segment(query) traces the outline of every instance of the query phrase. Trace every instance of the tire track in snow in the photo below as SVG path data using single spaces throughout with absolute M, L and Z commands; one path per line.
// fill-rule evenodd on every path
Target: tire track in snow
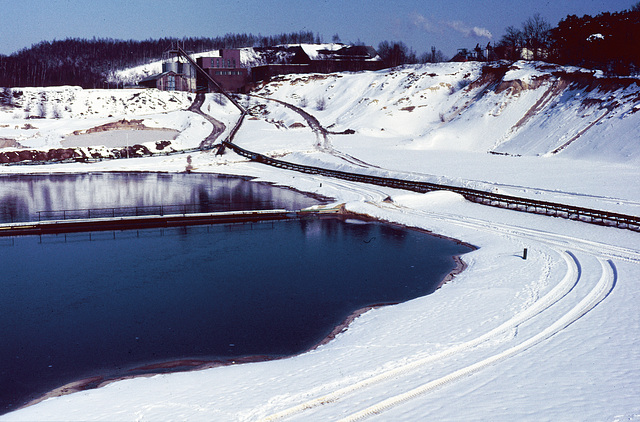
M 588 297 L 597 297 L 587 305 L 583 306 L 581 315 L 570 317 L 578 313 L 578 306 L 553 323 L 550 327 L 528 340 L 484 361 L 485 367 L 525 350 L 542 341 L 569 325 L 594 307 L 609 294 L 615 283 L 615 267 L 611 259 L 605 266 L 602 256 L 633 262 L 640 262 L 640 252 L 630 249 L 534 229 L 530 229 L 473 218 L 447 214 L 412 210 L 412 212 L 430 218 L 465 227 L 498 233 L 511 237 L 518 237 L 537 241 L 554 249 L 570 247 L 596 257 L 604 269 L 599 284 L 579 303 L 584 305 Z M 479 337 L 430 356 L 359 381 L 324 395 L 276 413 L 262 420 L 269 421 L 294 416 L 307 410 L 327 405 L 344 399 L 347 395 L 393 378 L 409 374 L 419 368 L 462 351 L 468 350 L 492 338 L 496 338 L 506 331 L 513 329 L 524 322 L 535 317 L 562 299 L 576 286 L 581 275 L 580 263 L 575 255 L 570 252 L 559 252 L 567 264 L 567 270 L 563 280 L 541 299 L 500 326 Z M 372 193 L 365 189 L 356 189 L 364 198 L 371 197 Z M 561 328 L 557 326 L 571 317 L 574 318 Z M 479 370 L 476 364 L 469 367 L 473 372 Z M 391 206 L 371 203 L 380 208 L 386 208 Z M 503 357 L 495 361 L 488 361 L 498 355 Z
M 582 251 L 592 255 L 601 256 L 613 259 L 636 263 L 640 263 L 640 251 L 594 241 L 559 234 L 542 230 L 532 229 L 489 221 L 484 220 L 472 217 L 460 217 L 459 215 L 444 213 L 439 213 L 424 211 L 415 211 L 414 213 L 436 220 L 445 222 L 464 227 L 475 229 L 481 228 L 487 231 L 497 232 L 513 236 L 530 239 L 551 245 L 562 248 L 569 248 Z
M 489 340 L 500 337 L 503 333 L 515 328 L 524 322 L 538 315 L 566 296 L 575 286 L 579 279 L 579 263 L 576 257 L 568 252 L 562 252 L 561 256 L 564 260 L 567 267 L 565 275 L 561 281 L 543 297 L 524 310 L 494 329 L 469 341 L 454 346 L 432 355 L 384 372 L 349 385 L 332 392 L 276 413 L 263 419 L 263 421 L 272 421 L 296 415 L 310 409 L 336 402 L 355 391 L 363 389 L 393 378 L 406 375 L 420 368 L 439 360 L 447 358 L 461 352 L 469 350 Z
M 401 394 L 394 396 L 340 420 L 342 422 L 356 421 L 379 414 L 394 407 L 455 381 L 473 374 L 524 351 L 542 342 L 563 330 L 586 314 L 606 298 L 615 286 L 616 278 L 615 266 L 611 260 L 606 262 L 598 257 L 602 270 L 602 276 L 596 285 L 578 304 L 548 327 L 536 335 L 521 343 L 481 361 L 458 370 L 438 379 L 434 380 Z
M 249 97 L 251 97 L 274 102 L 283 105 L 301 116 L 307 123 L 311 129 L 316 135 L 319 141 L 317 147 L 321 151 L 326 152 L 351 164 L 363 168 L 376 168 L 381 169 L 381 167 L 371 164 L 348 154 L 335 150 L 328 135 L 333 134 L 341 134 L 343 133 L 333 132 L 328 130 L 322 126 L 318 119 L 309 113 L 302 109 L 284 101 L 254 94 Z M 322 142 L 319 142 L 321 137 Z

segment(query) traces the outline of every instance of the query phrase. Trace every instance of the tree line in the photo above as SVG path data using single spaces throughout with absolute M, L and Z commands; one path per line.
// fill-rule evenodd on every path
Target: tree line
M 0 86 L 9 87 L 76 85 L 85 88 L 107 88 L 106 76 L 117 70 L 148 63 L 162 58 L 163 53 L 173 45 L 179 45 L 187 51 L 200 52 L 226 48 L 261 47 L 282 44 L 312 43 L 321 42 L 320 36 L 310 31 L 301 31 L 267 36 L 248 34 L 229 34 L 213 38 L 163 38 L 155 40 L 117 40 L 109 38 L 89 39 L 70 38 L 64 40 L 44 41 L 10 55 L 0 55 Z
M 628 75 L 640 72 L 640 1 L 630 9 L 620 12 L 605 12 L 593 17 L 588 15 L 581 17 L 570 15 L 561 20 L 555 28 L 539 14 L 535 14 L 522 23 L 521 28 L 514 26 L 507 27 L 500 40 L 487 50 L 491 52 L 485 59 L 498 59 L 515 60 L 524 59 L 548 61 L 560 64 L 573 65 L 602 70 L 607 74 Z M 434 47 L 431 52 L 419 56 L 402 42 L 383 41 L 378 47 L 378 51 L 383 60 L 390 66 L 415 63 L 437 62 L 446 60 L 444 55 Z
M 605 12 L 595 16 L 585 15 L 581 17 L 570 15 L 560 21 L 554 28 L 538 14 L 526 20 L 522 25 L 522 29 L 511 26 L 506 28 L 505 32 L 497 46 L 498 57 L 514 60 L 522 57 L 524 51 L 534 60 L 544 60 L 560 64 L 573 65 L 602 70 L 607 74 L 626 75 L 637 73 L 640 69 L 640 1 L 630 9 L 622 12 Z

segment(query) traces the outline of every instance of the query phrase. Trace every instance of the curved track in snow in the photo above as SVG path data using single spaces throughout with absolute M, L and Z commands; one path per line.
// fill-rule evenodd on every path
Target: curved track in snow
M 380 169 L 380 167 L 369 163 L 350 155 L 334 149 L 328 134 L 340 135 L 345 133 L 330 131 L 321 125 L 321 124 L 317 118 L 304 110 L 298 107 L 284 101 L 257 95 L 251 95 L 251 97 L 280 104 L 288 108 L 301 116 L 307 123 L 311 129 L 316 135 L 318 139 L 317 148 L 322 151 L 341 159 L 350 164 L 362 168 L 376 168 Z
M 389 391 L 390 395 L 346 417 L 343 421 L 353 421 L 380 414 L 394 407 L 469 376 L 525 351 L 561 332 L 594 308 L 608 296 L 615 287 L 617 273 L 613 259 L 631 262 L 640 263 L 640 252 L 625 248 L 549 232 L 451 214 L 411 210 L 404 210 L 431 219 L 440 220 L 456 225 L 499 234 L 506 237 L 524 240 L 535 247 L 548 249 L 557 253 L 565 267 L 562 280 L 545 295 L 497 327 L 472 339 L 426 357 L 418 358 L 389 370 L 384 370 L 298 404 L 275 412 L 261 420 L 270 421 L 286 419 L 302 420 L 319 410 L 326 414 L 325 410 L 340 402 L 351 408 L 362 407 L 360 399 L 353 396 L 363 397 L 370 388 L 372 396 L 381 389 L 379 385 L 388 381 L 401 384 L 402 379 L 415 375 L 439 361 L 455 361 L 458 354 L 473 352 L 481 347 L 495 347 L 495 352 L 488 357 L 480 358 L 474 363 L 460 368 L 405 391 L 397 392 Z M 515 344 L 513 339 L 505 349 L 504 335 L 519 328 L 523 323 L 533 321 L 539 329 Z M 384 193 L 356 187 L 357 191 L 366 199 L 374 201 Z M 353 182 L 332 181 L 338 188 L 355 189 Z M 391 204 L 378 204 L 379 208 L 396 207 Z M 313 391 L 322 391 L 323 387 L 316 386 Z
M 532 337 L 504 351 L 495 354 L 474 364 L 465 367 L 408 391 L 388 398 L 342 419 L 343 422 L 360 420 L 370 416 L 377 415 L 389 409 L 448 384 L 475 373 L 524 351 L 542 342 L 566 328 L 591 310 L 607 297 L 615 285 L 615 265 L 610 261 L 605 262 L 601 260 L 602 274 L 599 281 L 586 296 L 568 312 L 563 315 L 552 324 Z
M 564 297 L 575 285 L 578 281 L 578 266 L 575 257 L 567 253 L 563 253 L 563 258 L 567 266 L 566 273 L 561 282 L 557 285 L 546 295 L 531 306 L 492 330 L 469 341 L 456 345 L 438 353 L 362 380 L 342 388 L 331 393 L 306 402 L 294 407 L 284 410 L 264 419 L 266 422 L 294 415 L 315 407 L 335 402 L 344 398 L 349 394 L 357 390 L 369 387 L 392 378 L 409 374 L 419 368 L 473 348 L 484 342 L 497 338 L 505 332 L 513 329 L 527 320 L 536 316 Z
M 258 411 L 264 415 L 276 411 L 262 420 L 267 421 L 290 419 L 300 420 L 329 414 L 331 418 L 345 417 L 340 421 L 354 421 L 378 415 L 423 395 L 465 378 L 524 352 L 558 334 L 592 310 L 608 296 L 615 287 L 617 274 L 613 259 L 640 263 L 640 255 L 638 251 L 558 234 L 463 216 L 423 211 L 405 210 L 426 218 L 523 240 L 535 247 L 555 252 L 564 263 L 565 271 L 561 281 L 545 295 L 495 328 L 464 342 L 426 356 L 410 356 L 405 359 L 408 363 L 389 362 L 390 370 L 380 365 L 373 375 L 363 376 L 338 388 L 333 385 L 316 386 L 307 392 L 300 392 L 299 398 L 317 396 L 292 406 L 290 402 L 279 404 L 287 407 L 278 409 L 278 403 L 271 402 Z M 362 187 L 358 178 L 338 177 L 343 180 L 330 179 L 329 183 L 340 189 L 356 190 L 364 199 L 382 208 L 396 206 L 381 203 L 384 192 L 371 186 Z M 414 382 L 424 378 L 424 371 L 441 361 L 450 366 L 449 373 L 437 375 L 425 382 L 401 391 L 398 386 L 409 379 Z M 317 120 L 306 113 L 301 113 L 318 136 L 323 136 L 325 147 L 328 143 L 326 129 L 322 128 Z M 325 148 L 325 151 L 361 167 L 374 167 L 353 157 L 343 157 L 332 148 Z M 527 334 L 508 337 L 510 332 L 517 332 L 527 322 Z M 456 369 L 457 357 L 466 362 L 465 366 Z M 478 354 L 474 359 L 462 358 L 462 354 Z M 273 100 L 299 112 L 297 108 L 281 101 Z M 302 171 L 306 173 L 333 176 L 322 172 Z M 345 416 L 345 408 L 355 412 Z M 282 161 L 276 167 L 287 168 Z M 250 157 L 255 160 L 260 154 Z
M 350 421 L 379 414 L 384 411 L 486 368 L 526 350 L 558 333 L 591 310 L 609 294 L 615 285 L 615 268 L 612 261 L 599 258 L 601 273 L 600 280 L 592 286 L 587 294 L 575 297 L 569 295 L 578 283 L 589 283 L 582 280 L 579 262 L 575 255 L 568 252 L 560 252 L 566 267 L 564 277 L 551 291 L 528 307 L 497 327 L 471 340 L 456 345 L 434 354 L 360 380 L 329 393 L 280 411 L 262 420 L 271 421 L 298 416 L 302 417 L 303 413 L 318 407 L 326 407 L 339 401 L 348 401 L 351 395 L 360 390 L 364 390 L 390 380 L 408 376 L 441 360 L 454 359 L 457 354 L 469 352 L 481 345 L 494 341 L 499 344 L 504 334 L 519 327 L 523 323 L 536 318 L 550 318 L 543 313 L 560 301 L 576 303 L 570 310 L 550 322 L 547 327 L 528 339 L 484 359 L 421 385 L 408 391 L 396 394 L 351 415 L 343 420 Z

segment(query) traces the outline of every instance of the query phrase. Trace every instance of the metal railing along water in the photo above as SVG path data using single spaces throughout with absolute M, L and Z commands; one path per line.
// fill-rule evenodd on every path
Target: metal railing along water
M 249 201 L 240 203 L 222 202 L 214 202 L 194 204 L 183 204 L 136 206 L 113 207 L 78 209 L 46 210 L 36 212 L 37 217 L 37 221 L 55 220 L 108 218 L 157 215 L 161 216 L 170 215 L 184 215 L 200 213 L 231 211 L 237 211 L 261 209 L 268 209 L 273 207 L 273 201 Z

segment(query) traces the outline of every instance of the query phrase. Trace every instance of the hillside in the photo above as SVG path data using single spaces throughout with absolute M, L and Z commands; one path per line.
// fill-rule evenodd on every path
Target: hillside
M 554 157 L 634 164 L 640 160 L 640 81 L 629 78 L 606 78 L 589 70 L 532 62 L 500 63 L 491 65 L 469 62 L 409 66 L 376 72 L 317 75 L 292 75 L 280 77 L 256 90 L 257 95 L 281 100 L 301 107 L 317 117 L 324 126 L 337 133 L 349 129 L 356 131 L 353 136 L 335 138 L 335 142 L 353 146 L 362 143 L 374 143 L 382 149 L 387 142 L 401 141 L 404 149 L 417 151 L 450 150 L 516 156 Z M 9 105 L 0 110 L 0 116 L 6 124 L 1 137 L 14 139 L 26 146 L 59 147 L 55 140 L 34 143 L 27 140 L 34 133 L 10 128 L 28 123 L 38 126 L 43 137 L 48 125 L 61 118 L 81 121 L 90 117 L 138 116 L 187 108 L 190 103 L 183 93 L 166 93 L 147 90 L 133 91 L 86 90 L 70 88 L 35 88 L 13 89 Z M 155 71 L 161 62 L 127 70 L 120 73 L 120 81 Z M 253 60 L 248 48 L 244 60 Z
M 227 151 L 222 157 L 208 152 L 94 162 L 31 166 L 0 166 L 0 175 L 126 171 L 183 172 L 187 163 L 200 172 L 246 176 L 330 198 L 348 212 L 453 238 L 478 248 L 460 257 L 467 267 L 433 294 L 403 303 L 366 310 L 330 340 L 313 350 L 289 358 L 208 368 L 197 371 L 116 380 L 97 388 L 62 396 L 1 416 L 0 420 L 361 420 L 461 420 L 577 420 L 638 421 L 640 381 L 640 316 L 638 312 L 640 267 L 638 232 L 481 205 L 448 191 L 420 193 L 269 167 Z M 379 72 L 291 75 L 275 79 L 241 101 L 251 111 L 233 141 L 240 147 L 287 161 L 389 177 L 457 185 L 640 216 L 640 86 L 633 78 L 607 78 L 583 69 L 517 61 L 511 64 L 452 63 L 398 68 Z M 205 119 L 185 110 L 190 97 L 155 91 L 92 90 L 64 87 L 49 91 L 37 88 L 25 89 L 18 103 L 0 110 L 0 137 L 35 149 L 60 146 L 61 135 L 127 119 L 181 131 L 185 145 L 196 145 L 204 134 Z M 210 93 L 201 109 L 230 128 L 239 113 Z M 58 98 L 65 104 L 63 119 L 50 109 L 51 101 Z M 345 222 L 366 229 L 366 222 L 352 215 Z M 343 267 L 341 281 L 360 276 Z M 398 277 L 389 277 L 388 283 L 403 283 Z M 304 281 L 304 268 L 293 277 Z M 40 118 L 26 118 L 36 109 Z M 362 248 L 373 239 L 363 237 Z
M 582 69 L 531 62 L 486 65 L 472 62 L 413 66 L 378 73 L 300 76 L 283 77 L 263 87 L 258 94 L 298 104 L 306 102 L 325 127 L 338 131 L 352 129 L 356 131 L 356 142 L 375 142 L 382 147 L 385 139 L 401 139 L 406 150 L 453 150 L 524 156 L 557 157 L 598 161 L 637 163 L 640 159 L 640 105 L 640 81 L 626 78 L 605 78 L 596 73 Z M 313 110 L 319 98 L 326 100 L 325 110 Z

